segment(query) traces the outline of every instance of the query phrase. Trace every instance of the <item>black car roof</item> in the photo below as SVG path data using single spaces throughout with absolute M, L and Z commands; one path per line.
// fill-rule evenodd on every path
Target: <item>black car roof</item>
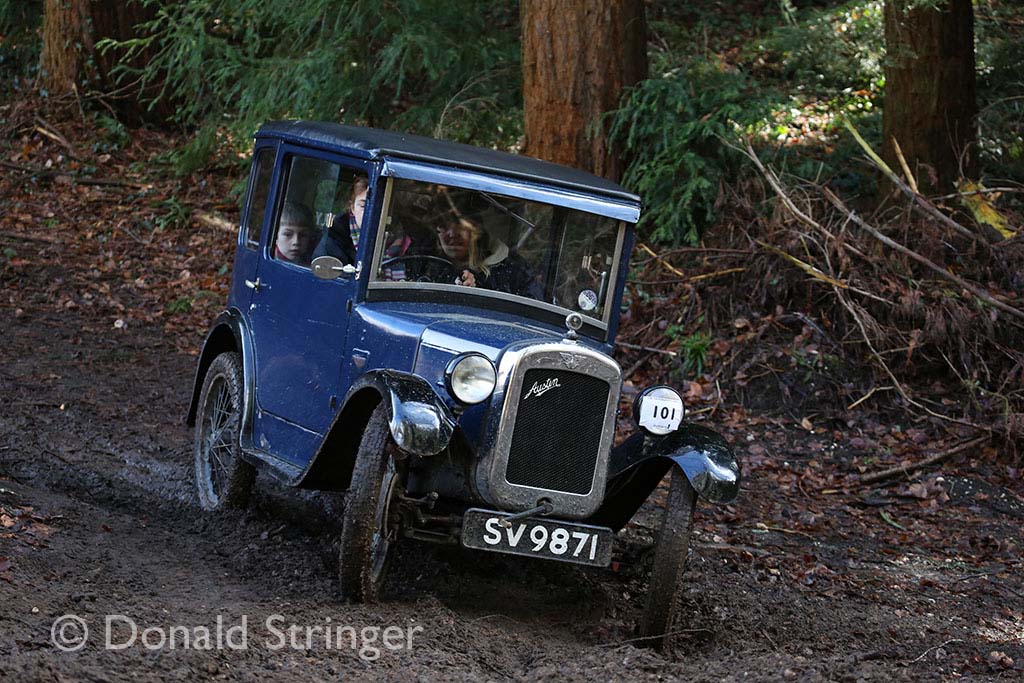
M 597 193 L 622 200 L 639 203 L 640 198 L 616 183 L 587 172 L 525 156 L 404 133 L 325 122 L 295 120 L 266 122 L 257 133 L 257 137 L 274 137 L 313 145 L 351 154 L 368 159 L 378 159 L 388 156 L 440 164 L 471 170 L 499 174 L 537 182 L 542 182 L 589 193 Z

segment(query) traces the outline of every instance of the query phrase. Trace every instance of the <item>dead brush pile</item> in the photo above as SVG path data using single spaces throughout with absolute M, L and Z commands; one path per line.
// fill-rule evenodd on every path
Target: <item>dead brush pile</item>
M 706 246 L 657 252 L 642 243 L 635 252 L 621 339 L 623 367 L 649 375 L 645 381 L 689 381 L 690 404 L 705 403 L 711 411 L 728 400 L 745 407 L 841 418 L 854 409 L 899 410 L 930 421 L 1001 437 L 1016 452 L 1015 442 L 1024 434 L 1024 237 L 1011 226 L 1020 226 L 1019 216 L 1010 216 L 1001 233 L 971 219 L 960 202 L 992 199 L 978 191 L 931 201 L 885 167 L 893 193 L 878 212 L 861 216 L 827 186 L 781 179 L 748 147 L 746 152 L 762 175 L 729 198 L 736 206 L 732 225 L 715 231 Z

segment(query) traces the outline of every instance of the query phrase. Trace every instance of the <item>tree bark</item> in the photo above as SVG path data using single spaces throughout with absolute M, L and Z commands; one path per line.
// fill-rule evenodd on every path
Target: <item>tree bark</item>
M 44 0 L 42 39 L 41 66 L 45 85 L 51 94 L 57 96 L 71 93 L 77 84 L 86 59 L 92 49 L 92 33 L 90 29 L 88 0 Z
M 90 15 L 93 33 L 98 38 L 108 38 L 119 41 L 123 41 L 138 37 L 136 26 L 155 17 L 158 7 L 154 5 L 145 6 L 140 0 L 90 0 Z M 114 67 L 123 61 L 122 51 L 111 49 L 96 54 L 95 59 L 99 75 L 106 87 L 114 87 L 115 79 L 111 73 Z M 144 51 L 135 56 L 129 64 L 134 67 L 143 67 L 149 55 Z
M 174 109 L 171 103 L 162 100 L 150 114 L 141 100 L 155 92 L 143 93 L 137 88 L 125 88 L 114 73 L 115 66 L 144 67 L 150 55 L 149 51 L 141 51 L 127 61 L 123 50 L 113 49 L 98 51 L 93 48 L 102 38 L 123 41 L 139 36 L 136 26 L 155 17 L 157 5 L 146 6 L 139 0 L 44 0 L 42 66 L 46 87 L 55 96 L 67 94 L 88 82 L 92 89 L 106 93 L 118 90 L 120 94 L 107 103 L 129 119 L 150 118 L 158 120 L 169 118 Z M 151 85 L 149 90 L 154 91 L 159 86 Z
M 620 179 L 623 167 L 619 152 L 609 144 L 602 115 L 616 108 L 625 89 L 647 76 L 646 33 L 643 0 L 522 0 L 525 154 L 584 169 L 613 180 Z
M 176 106 L 170 98 L 164 97 L 150 108 L 149 103 L 159 92 L 161 84 L 158 80 L 151 82 L 145 90 L 138 86 L 130 86 L 127 79 L 121 79 L 114 72 L 114 68 L 119 65 L 137 69 L 145 68 L 155 49 L 151 46 L 127 58 L 124 50 L 113 48 L 94 54 L 99 88 L 106 93 L 119 92 L 117 96 L 111 99 L 111 103 L 122 117 L 133 122 L 144 120 L 159 122 L 172 119 Z M 90 0 L 93 33 L 97 42 L 102 38 L 124 41 L 141 36 L 137 27 L 144 22 L 152 20 L 158 11 L 157 4 L 145 5 L 141 0 Z
M 959 177 L 977 177 L 975 120 L 977 116 L 973 18 L 972 0 L 947 0 L 936 7 L 914 7 L 916 0 L 886 0 L 884 15 L 887 58 L 885 96 L 883 115 L 883 157 L 892 168 L 899 169 L 900 165 L 892 139 L 896 140 L 923 193 L 945 193 L 953 190 Z

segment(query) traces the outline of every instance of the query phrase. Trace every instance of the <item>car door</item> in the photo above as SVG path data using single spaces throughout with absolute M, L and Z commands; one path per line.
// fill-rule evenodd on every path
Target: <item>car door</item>
M 281 150 L 272 213 L 260 255 L 256 281 L 251 282 L 249 317 L 254 346 L 256 407 L 253 434 L 255 447 L 300 467 L 309 460 L 328 428 L 344 393 L 341 381 L 350 306 L 356 291 L 356 275 L 345 275 L 333 280 L 321 280 L 313 276 L 309 263 L 315 251 L 323 252 L 330 232 L 334 243 L 348 239 L 356 241 L 358 232 L 349 220 L 353 189 L 363 189 L 360 200 L 364 201 L 368 166 L 361 162 L 284 145 Z M 354 248 L 347 250 L 348 258 L 354 260 Z
M 245 281 L 255 279 L 259 263 L 259 249 L 269 204 L 278 146 L 277 141 L 269 141 L 263 140 L 258 143 L 255 149 L 247 189 L 233 267 L 232 288 L 228 304 L 240 310 L 247 309 L 253 291 L 246 286 Z

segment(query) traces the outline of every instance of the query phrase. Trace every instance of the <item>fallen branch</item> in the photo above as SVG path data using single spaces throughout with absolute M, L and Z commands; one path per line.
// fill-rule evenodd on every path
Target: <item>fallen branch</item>
M 772 245 L 760 240 L 756 240 L 757 244 L 792 263 L 811 276 L 833 286 L 848 290 L 849 285 L 844 282 L 828 276 L 816 267 L 803 261 Z
M 201 223 L 208 226 L 227 232 L 235 233 L 238 231 L 238 227 L 228 220 L 220 216 L 210 213 L 199 211 L 193 212 L 193 217 Z
M 74 147 L 71 144 L 54 126 L 39 116 L 35 116 L 34 119 L 36 123 L 35 130 L 46 137 L 56 142 L 66 149 L 69 157 L 77 160 Z
M 685 273 L 674 267 L 665 260 L 644 243 L 638 243 L 638 246 L 647 253 L 655 260 L 668 270 L 681 277 L 686 277 Z
M 848 119 L 844 119 L 844 124 L 875 166 L 898 188 L 911 200 L 912 208 L 936 220 L 957 232 L 988 247 L 989 243 L 974 232 L 966 228 L 944 214 L 925 197 L 901 180 L 898 176 L 871 148 Z M 900 156 L 902 161 L 902 152 Z
M 667 355 L 671 357 L 677 357 L 677 352 L 668 350 L 617 341 L 615 345 L 625 348 L 633 350 L 645 351 L 654 354 L 660 354 Z
M 985 442 L 991 438 L 988 434 L 976 438 L 930 456 L 916 463 L 906 466 L 898 466 L 867 475 L 861 476 L 858 483 L 862 485 L 871 484 L 926 468 L 939 463 Z
M 76 184 L 98 186 L 123 186 L 144 189 L 149 187 L 149 185 L 132 181 L 110 179 L 88 178 L 79 177 L 73 173 L 58 169 L 37 168 L 0 160 L 0 166 L 10 168 L 40 178 L 63 176 Z
M 0 166 L 1 166 L 15 170 L 18 170 L 27 173 L 39 173 L 40 171 L 31 167 L 26 166 L 2 160 L 0 160 Z
M 94 186 L 107 186 L 128 187 L 142 189 L 150 187 L 148 184 L 130 181 L 110 179 L 82 178 L 72 175 L 68 175 L 74 184 Z
M 782 186 L 781 182 L 772 170 L 765 167 L 748 140 L 745 149 L 738 149 L 749 157 L 790 212 L 797 218 L 809 226 L 821 232 L 827 233 L 821 225 L 797 207 Z
M 939 645 L 931 647 L 926 650 L 916 658 L 907 662 L 912 664 L 920 661 L 926 657 L 930 653 L 951 644 L 965 642 L 960 639 L 949 639 Z
M 747 553 L 759 557 L 766 557 L 771 555 L 771 553 L 760 548 L 742 545 L 722 544 L 698 544 L 694 546 L 695 550 L 700 550 L 729 552 L 742 554 Z
M 21 241 L 41 242 L 42 243 L 53 244 L 57 242 L 57 239 L 47 236 L 31 236 L 12 232 L 0 231 L 0 237 Z
M 894 249 L 931 269 L 942 277 L 958 285 L 989 305 L 1024 321 L 1024 312 L 1023 312 L 996 299 L 987 292 L 943 268 L 923 256 L 888 237 L 862 219 L 844 204 L 841 199 L 827 188 L 823 186 L 822 191 L 826 198 L 839 210 L 857 225 L 882 243 Z
M 889 386 L 882 387 L 874 387 L 862 397 L 851 404 L 847 408 L 847 410 L 851 410 L 867 400 L 877 392 L 891 390 L 895 387 Z
M 838 287 L 833 287 L 834 291 L 839 302 L 850 313 L 861 332 L 865 344 L 877 362 L 892 382 L 893 386 L 904 400 L 909 404 L 936 418 L 982 431 L 990 432 L 993 430 L 960 419 L 947 416 L 932 410 L 912 398 L 885 361 L 875 348 L 864 322 L 858 314 L 853 303 L 847 300 L 843 293 Z
M 891 139 L 895 153 L 903 171 L 907 178 L 907 181 L 915 194 L 921 194 L 916 180 L 911 171 L 900 146 L 894 135 Z
M 735 267 L 685 278 L 662 280 L 636 281 L 630 281 L 630 284 L 641 285 L 655 285 L 684 284 L 747 271 L 747 267 Z

